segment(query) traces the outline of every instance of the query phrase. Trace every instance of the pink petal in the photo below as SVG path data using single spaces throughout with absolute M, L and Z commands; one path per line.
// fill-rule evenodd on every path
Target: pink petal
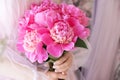
M 48 55 L 46 51 L 44 50 L 46 49 L 42 49 L 41 52 L 39 52 L 38 56 L 37 54 L 37 59 L 39 63 L 43 63 L 44 60 L 45 62 L 48 58 Z
M 27 26 L 32 29 L 39 29 L 40 27 L 40 26 L 34 23 L 35 24 L 31 24 L 30 26 Z
M 69 44 L 62 44 L 62 49 L 68 51 L 72 50 L 74 47 L 74 42 L 70 42 Z
M 54 25 L 53 21 L 51 20 L 53 19 L 47 19 L 48 28 L 51 29 Z
M 41 55 L 38 55 L 37 58 L 38 63 L 43 63 L 43 60 Z
M 67 20 L 70 25 L 71 26 L 75 26 L 80 22 L 78 21 L 73 17 L 68 18 Z
M 35 16 L 35 22 L 41 26 L 47 26 L 45 19 L 45 16 L 43 12 L 39 13 L 38 12 Z
M 46 12 L 46 20 L 49 26 L 47 26 L 51 29 L 54 25 L 55 22 L 61 19 L 61 18 L 60 14 L 53 10 L 50 10 Z
M 25 28 L 28 24 L 26 20 L 24 19 L 26 18 L 23 18 L 19 19 L 19 28 Z
M 28 53 L 29 55 L 29 60 L 33 63 L 34 61 L 35 63 L 37 59 L 37 55 L 34 53 Z
M 72 40 L 75 44 L 78 38 L 78 36 L 74 36 L 73 40 Z
M 50 44 L 52 45 L 48 45 L 47 48 L 48 53 L 54 57 L 59 58 L 63 53 L 63 51 L 61 45 L 57 44 Z
M 32 63 L 36 61 L 37 60 L 36 57 L 37 57 L 35 53 L 26 52 L 25 54 L 26 56 Z
M 23 44 L 21 43 L 17 43 L 17 45 L 16 46 L 19 51 L 24 52 L 25 52 L 24 47 L 23 49 Z
M 87 28 L 85 28 L 85 29 L 79 36 L 80 39 L 86 39 L 90 34 L 90 30 Z
M 27 10 L 24 15 L 27 23 L 30 24 L 34 22 L 34 14 L 32 10 Z
M 80 23 L 81 24 L 84 26 L 88 26 L 90 24 L 88 23 L 90 19 L 87 17 L 86 17 L 85 13 L 81 18 Z
M 49 33 L 49 30 L 47 28 L 43 27 L 41 28 L 39 28 L 38 33 L 40 34 Z
M 44 48 L 43 51 L 43 55 L 44 53 L 43 58 L 43 59 L 45 62 L 48 58 L 48 54 Z
M 36 53 L 37 55 L 37 59 L 39 63 L 43 63 L 42 62 L 47 60 L 48 59 L 48 55 L 46 50 L 43 48 L 43 44 L 41 42 L 37 47 Z
M 22 31 L 21 29 L 18 33 L 19 38 L 20 37 L 24 37 L 24 36 L 26 32 L 26 30 Z
M 79 36 L 83 31 L 85 28 L 84 26 L 79 24 L 80 25 L 74 26 L 73 27 L 73 31 L 74 29 L 75 36 Z
M 53 43 L 54 43 L 51 37 L 50 38 L 50 34 L 46 34 L 48 33 L 44 34 L 43 34 L 41 38 L 43 42 L 45 45 L 49 45 Z

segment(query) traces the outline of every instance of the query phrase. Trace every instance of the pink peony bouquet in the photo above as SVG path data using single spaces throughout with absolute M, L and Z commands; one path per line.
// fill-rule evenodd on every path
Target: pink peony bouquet
M 25 55 L 32 63 L 36 62 L 41 63 L 45 62 L 52 57 L 55 58 L 60 58 L 66 50 L 67 51 L 71 51 L 73 48 L 78 47 L 85 47 L 84 39 L 86 39 L 89 35 L 90 31 L 86 26 L 88 25 L 88 21 L 89 19 L 83 11 L 73 5 L 69 5 L 64 3 L 60 4 L 57 4 L 49 0 L 43 0 L 39 5 L 37 4 L 32 4 L 29 10 L 25 11 L 25 13 L 21 19 L 20 17 L 19 24 L 18 33 L 18 37 L 17 46 L 18 50 L 25 54 Z

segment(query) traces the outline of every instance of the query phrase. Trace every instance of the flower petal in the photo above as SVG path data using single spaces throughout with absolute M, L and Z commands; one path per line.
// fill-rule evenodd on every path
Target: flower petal
M 34 29 L 39 29 L 40 27 L 40 26 L 34 23 L 35 24 L 30 24 L 30 26 L 28 26 L 29 28 Z
M 73 17 L 68 17 L 70 18 L 66 18 L 70 26 L 75 26 L 80 22 L 78 20 Z
M 49 30 L 47 28 L 43 27 L 41 28 L 39 28 L 38 33 L 40 34 L 49 33 Z
M 60 14 L 53 10 L 50 10 L 46 11 L 46 20 L 49 26 L 47 26 L 51 29 L 54 25 L 55 22 L 61 19 L 61 18 Z
M 41 26 L 47 26 L 45 19 L 45 15 L 44 12 L 40 12 L 42 13 L 37 13 L 35 16 L 35 22 Z
M 41 38 L 43 42 L 45 45 L 49 45 L 53 43 L 54 43 L 51 37 L 50 38 L 50 34 L 46 33 L 47 34 L 43 34 Z
M 44 61 L 45 61 L 49 58 L 48 57 L 47 51 L 43 48 L 43 44 L 41 42 L 37 47 L 36 51 L 37 57 L 38 62 L 41 63 Z
M 30 53 L 30 58 L 29 58 L 32 63 L 35 62 L 36 62 L 37 59 L 37 55 L 34 53 Z
M 78 36 L 74 36 L 72 42 L 76 43 Z
M 21 43 L 17 43 L 17 45 L 16 46 L 19 51 L 24 52 L 25 52 L 24 47 L 23 49 L 23 44 Z
M 37 55 L 34 53 L 26 52 L 25 54 L 28 59 L 33 63 L 34 62 L 36 62 L 37 58 L 36 59 Z
M 50 44 L 52 45 L 48 45 L 47 48 L 48 53 L 52 56 L 56 58 L 59 58 L 63 53 L 63 51 L 61 45 L 57 44 Z
M 85 27 L 84 26 L 79 24 L 80 25 L 74 26 L 73 25 L 73 29 L 76 37 L 77 36 L 78 36 L 84 31 Z
M 70 42 L 69 44 L 62 44 L 62 49 L 68 51 L 72 50 L 74 47 L 74 42 Z
M 46 51 L 44 50 L 46 49 L 40 49 L 38 56 L 37 54 L 37 59 L 39 63 L 43 63 L 44 60 L 45 62 L 48 58 L 48 55 Z
M 80 39 L 85 39 L 89 36 L 90 32 L 91 31 L 87 28 L 85 28 L 85 29 L 79 36 Z
M 23 42 L 25 34 L 26 34 L 26 31 L 24 30 L 20 30 L 22 31 L 18 32 L 18 42 Z

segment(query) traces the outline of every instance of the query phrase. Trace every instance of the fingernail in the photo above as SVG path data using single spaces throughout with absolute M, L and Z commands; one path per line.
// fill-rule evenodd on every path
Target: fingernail
M 54 65 L 53 68 L 56 68 Z
M 63 75 L 66 73 L 62 72 Z
M 58 64 L 56 63 L 58 62 L 54 62 L 54 65 Z
M 55 72 L 58 72 L 56 69 Z
M 53 64 L 56 65 L 56 63 Z
M 53 63 L 55 64 L 55 65 L 60 63 L 61 62 L 57 61 Z

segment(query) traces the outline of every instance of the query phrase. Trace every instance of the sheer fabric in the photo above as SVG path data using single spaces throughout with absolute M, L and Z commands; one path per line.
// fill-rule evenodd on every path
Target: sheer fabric
M 115 59 L 118 53 L 118 51 L 120 48 L 118 45 L 120 45 L 119 43 L 120 35 L 120 0 L 95 0 L 94 11 L 93 18 L 93 22 L 92 33 L 90 38 L 90 42 L 92 47 L 92 52 L 91 50 L 90 56 L 87 62 L 85 67 L 84 74 L 85 80 L 113 80 L 113 76 L 114 72 L 113 73 L 115 63 Z
M 25 57 L 20 55 L 20 54 L 17 50 L 15 44 L 16 44 L 17 36 L 17 28 L 18 24 L 17 24 L 19 17 L 23 15 L 25 10 L 29 8 L 30 4 L 33 3 L 39 4 L 40 0 L 1 0 L 0 3 L 0 11 L 1 9 L 0 16 L 0 51 L 1 49 L 0 54 L 3 56 L 1 57 L 0 58 L 0 73 L 2 80 L 3 80 L 7 79 L 6 77 L 11 80 L 11 79 L 16 80 L 48 80 L 46 75 L 44 75 L 44 72 L 46 72 L 46 70 L 41 72 L 42 71 L 37 71 L 37 66 L 28 61 Z M 80 48 L 82 49 L 78 49 L 72 52 L 74 52 L 75 53 L 74 58 L 74 63 L 72 67 L 71 68 L 68 73 L 68 77 L 67 80 L 79 80 L 75 75 L 74 71 L 78 69 L 86 60 L 87 57 L 86 57 L 89 50 L 84 49 Z M 58 0 L 54 0 L 54 1 L 59 3 L 59 1 Z M 89 44 L 87 41 L 88 46 L 89 48 Z M 79 56 L 81 57 L 78 57 Z M 80 61 L 82 62 L 79 62 Z

